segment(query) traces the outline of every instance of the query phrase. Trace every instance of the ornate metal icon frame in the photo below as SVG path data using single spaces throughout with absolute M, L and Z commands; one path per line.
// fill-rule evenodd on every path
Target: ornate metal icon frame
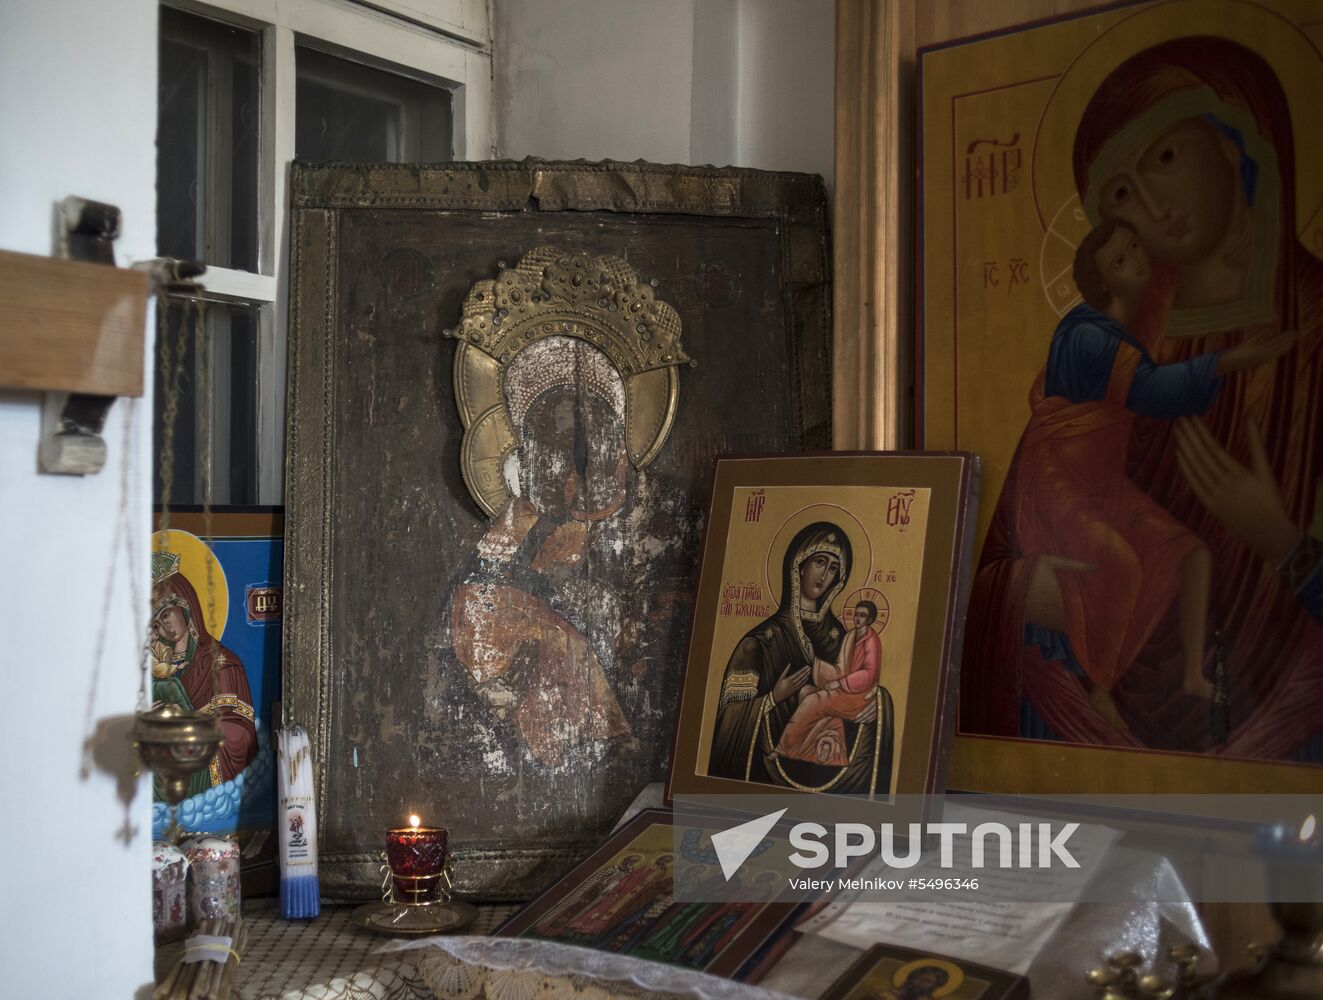
M 334 764 L 343 769 L 363 737 L 350 737 L 341 726 L 335 679 L 349 666 L 336 653 L 338 637 L 355 624 L 338 619 L 336 609 L 357 583 L 336 558 L 337 542 L 356 515 L 336 493 L 346 458 L 336 427 L 341 416 L 364 404 L 345 390 L 346 331 L 339 315 L 352 276 L 341 273 L 340 254 L 363 210 L 435 213 L 479 222 L 493 213 L 528 216 L 530 234 L 541 218 L 599 213 L 624 227 L 671 216 L 772 231 L 775 274 L 759 274 L 761 294 L 779 297 L 777 337 L 786 350 L 786 428 L 803 450 L 828 448 L 831 440 L 831 279 L 825 191 L 820 177 L 729 168 L 658 166 L 642 163 L 496 162 L 430 165 L 303 165 L 293 166 L 288 388 L 283 716 L 308 727 L 314 753 L 318 807 L 326 833 L 320 858 L 323 892 L 344 898 L 373 898 L 379 887 L 378 846 L 335 839 L 336 823 L 347 824 L 364 809 L 353 792 L 327 778 Z M 610 325 L 610 299 L 601 316 L 600 293 L 587 311 L 568 307 L 549 336 L 576 335 L 609 355 L 624 380 L 635 385 L 626 449 L 636 469 L 668 453 L 662 445 L 676 424 L 679 371 L 695 348 L 679 348 L 677 318 L 670 360 L 619 340 L 629 332 Z M 457 892 L 489 899 L 525 899 L 577 861 L 600 837 L 586 835 L 574 844 L 542 843 L 510 831 L 491 846 L 458 844 L 453 852 Z M 503 504 L 505 486 L 482 479 L 481 472 L 501 471 L 494 460 L 509 442 L 493 432 L 493 442 L 475 438 L 483 414 L 498 404 L 500 354 L 477 348 L 463 323 L 482 317 L 465 309 L 457 333 L 465 360 L 443 372 L 417 372 L 416 391 L 426 392 L 430 377 L 453 379 L 461 413 L 470 423 L 460 450 L 469 453 L 466 487 L 488 517 Z M 655 319 L 652 347 L 668 342 L 672 329 L 663 307 L 625 266 L 590 256 L 582 264 L 608 272 L 611 285 Z M 462 310 L 458 296 L 420 336 L 434 339 L 441 362 L 442 332 Z M 533 274 L 520 264 L 507 272 L 511 290 Z M 507 305 L 499 327 L 526 332 Z M 529 268 L 554 263 L 531 250 Z M 436 779 L 463 784 L 465 775 L 456 773 Z

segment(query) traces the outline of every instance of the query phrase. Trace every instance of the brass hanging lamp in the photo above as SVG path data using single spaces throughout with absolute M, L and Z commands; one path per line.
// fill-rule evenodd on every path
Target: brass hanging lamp
M 185 338 L 191 311 L 201 370 L 199 384 L 206 397 L 199 400 L 203 441 L 202 473 L 206 540 L 209 550 L 212 545 L 210 526 L 211 473 L 210 464 L 210 345 L 204 329 L 206 312 L 200 286 L 190 279 L 203 271 L 200 265 L 185 265 L 192 269 L 185 274 L 177 267 L 158 282 L 158 321 L 159 359 L 164 385 L 163 426 L 160 459 L 162 490 L 161 532 L 168 532 L 170 492 L 173 484 L 173 443 L 182 376 Z M 139 705 L 131 735 L 142 764 L 160 778 L 161 794 L 172 813 L 168 831 L 180 832 L 175 811 L 188 795 L 189 779 L 197 770 L 206 766 L 224 741 L 218 717 L 210 713 L 187 709 L 169 702 L 148 708 L 148 642 L 145 646 L 141 662 Z M 160 551 L 153 553 L 153 579 L 177 568 L 178 558 Z M 171 301 L 181 299 L 194 305 L 193 310 L 183 310 L 171 338 Z M 215 617 L 210 566 L 208 562 L 208 599 Z M 170 560 L 175 564 L 168 567 L 159 564 Z
M 166 703 L 150 710 L 137 712 L 131 735 L 143 765 L 161 779 L 162 794 L 169 807 L 176 807 L 186 798 L 189 778 L 198 769 L 205 766 L 221 745 L 223 739 L 216 716 L 194 711 L 188 713 L 178 705 Z

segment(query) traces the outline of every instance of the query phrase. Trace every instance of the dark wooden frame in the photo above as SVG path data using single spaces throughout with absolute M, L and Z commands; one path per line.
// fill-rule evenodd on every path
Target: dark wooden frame
M 332 726 L 332 588 L 336 579 L 330 551 L 336 517 L 331 490 L 336 454 L 332 417 L 335 411 L 337 256 L 341 218 L 357 209 L 408 208 L 472 212 L 589 212 L 669 214 L 728 219 L 775 220 L 779 231 L 782 292 L 795 386 L 790 409 L 804 448 L 829 447 L 831 434 L 831 268 L 825 192 L 820 177 L 738 169 L 614 163 L 527 162 L 452 163 L 434 165 L 293 165 L 286 483 L 286 601 L 284 625 L 284 714 L 309 728 L 315 761 L 323 761 L 341 749 Z M 487 898 L 523 899 L 539 885 L 526 874 L 538 861 L 563 870 L 593 846 L 589 842 L 567 849 L 519 845 L 497 850 L 454 850 L 458 881 Z M 330 894 L 362 896 L 374 891 L 380 879 L 376 852 L 342 852 L 324 841 L 320 860 L 323 889 Z M 318 769 L 316 802 L 324 823 L 339 809 L 354 809 L 329 789 L 326 768 Z

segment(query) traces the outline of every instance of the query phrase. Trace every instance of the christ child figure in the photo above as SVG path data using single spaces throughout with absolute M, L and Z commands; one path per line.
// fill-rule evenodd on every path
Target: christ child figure
M 815 659 L 811 684 L 801 689 L 799 703 L 783 731 L 771 759 L 783 756 L 825 764 L 842 766 L 848 762 L 844 745 L 844 730 L 840 720 L 854 719 L 869 704 L 879 683 L 881 660 L 881 643 L 871 626 L 877 617 L 877 607 L 872 601 L 860 600 L 854 609 L 852 628 L 842 643 L 836 665 Z
M 1203 674 L 1212 559 L 1201 539 L 1127 478 L 1126 465 L 1134 416 L 1166 421 L 1201 415 L 1212 405 L 1228 373 L 1273 362 L 1294 344 L 1294 333 L 1275 334 L 1170 364 L 1156 364 L 1147 347 L 1162 331 L 1132 332 L 1150 307 L 1150 261 L 1132 228 L 1110 219 L 1088 234 L 1077 249 L 1073 274 L 1084 301 L 1064 315 L 1053 336 L 1033 414 L 1020 448 L 1030 481 L 1015 517 L 1015 540 L 1026 557 L 1052 560 L 1062 595 L 1062 622 L 1031 624 L 1035 639 L 1086 676 L 1090 705 L 1119 732 L 1129 730 L 1111 692 L 1172 605 L 1177 606 L 1183 658 L 1182 690 L 1207 699 L 1213 692 Z

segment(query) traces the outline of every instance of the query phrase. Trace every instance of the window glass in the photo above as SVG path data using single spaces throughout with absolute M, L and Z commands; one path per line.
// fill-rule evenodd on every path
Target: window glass
M 165 7 L 161 8 L 157 145 L 157 242 L 158 254 L 242 270 L 257 270 L 257 162 L 258 150 L 260 34 Z
M 448 90 L 347 60 L 301 45 L 296 52 L 297 82 L 295 122 L 297 159 L 305 161 L 386 162 L 433 162 L 451 159 L 451 95 Z
M 204 331 L 211 345 L 210 359 L 200 358 L 195 330 L 198 313 L 196 303 L 171 299 L 163 301 L 164 321 L 157 333 L 154 436 L 155 474 L 154 501 L 177 506 L 203 503 L 203 462 L 209 457 L 212 471 L 211 502 L 216 505 L 258 503 L 256 434 L 257 430 L 258 333 L 261 305 L 205 303 Z M 171 484 L 168 498 L 164 489 L 166 428 L 172 412 L 173 434 L 170 448 Z M 209 362 L 210 406 L 204 410 L 206 394 L 200 390 L 208 376 Z M 208 457 L 204 439 L 209 422 L 211 449 Z M 161 349 L 162 337 L 168 340 L 164 356 Z

